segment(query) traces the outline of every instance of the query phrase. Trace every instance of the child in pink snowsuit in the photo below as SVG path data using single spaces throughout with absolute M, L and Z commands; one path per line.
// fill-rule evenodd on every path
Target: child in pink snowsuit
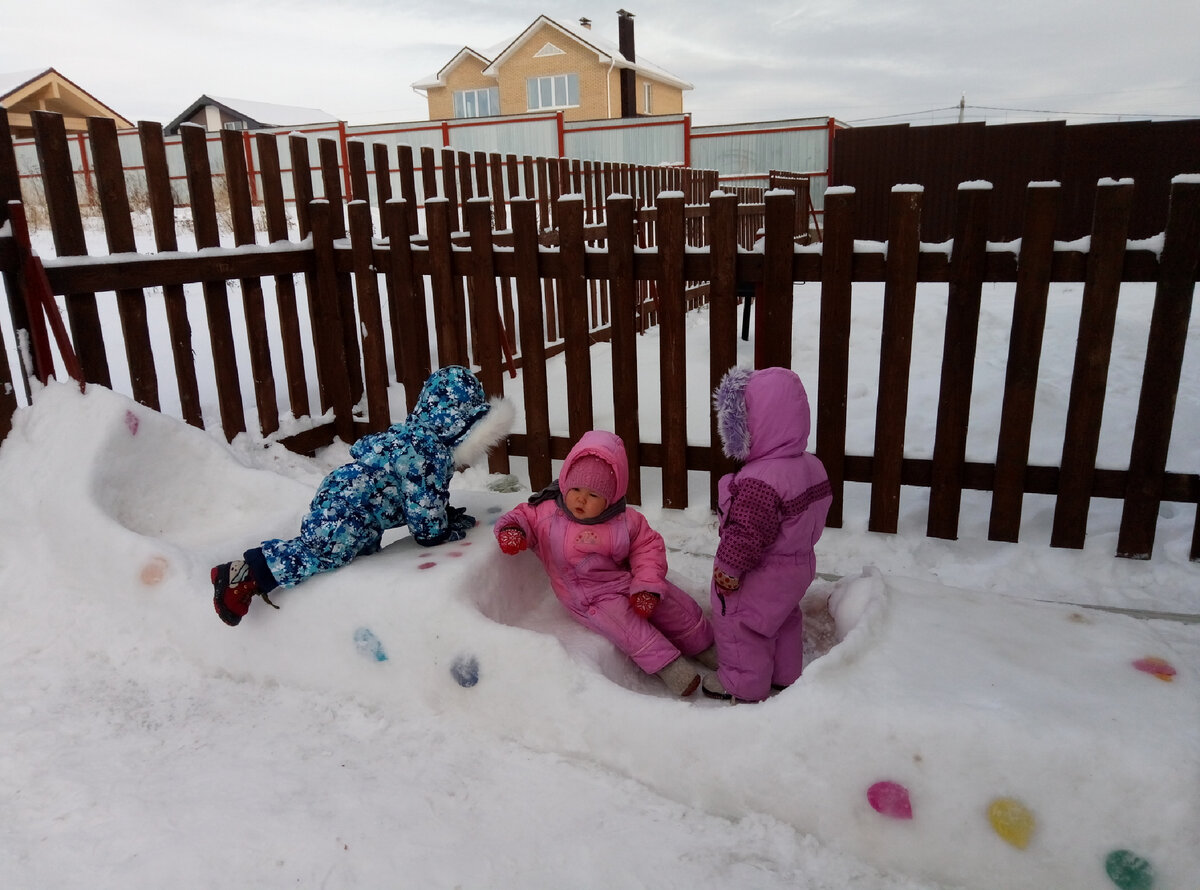
M 719 543 L 715 556 L 711 598 L 719 665 L 718 673 L 704 677 L 704 693 L 712 697 L 751 702 L 765 700 L 772 690 L 790 686 L 801 675 L 803 652 L 801 600 L 816 574 L 815 545 L 823 530 L 833 494 L 822 461 L 807 451 L 811 409 L 801 380 L 792 370 L 776 367 L 753 371 L 734 367 L 724 376 L 713 397 L 725 454 L 744 463 L 739 471 L 721 478 L 718 489 Z
M 610 640 L 646 673 L 658 675 L 673 693 L 688 696 L 700 685 L 700 673 L 682 656 L 692 656 L 715 667 L 713 628 L 694 599 L 666 579 L 665 542 L 640 513 L 626 506 L 624 499 L 628 483 L 628 461 L 622 440 L 613 433 L 593 430 L 584 434 L 565 459 L 557 482 L 498 519 L 493 529 L 502 551 L 512 556 L 529 547 L 546 567 L 553 591 L 575 620 Z

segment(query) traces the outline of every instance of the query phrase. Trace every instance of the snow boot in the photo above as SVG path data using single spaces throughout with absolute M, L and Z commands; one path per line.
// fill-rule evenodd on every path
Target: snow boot
M 231 626 L 237 626 L 248 611 L 250 603 L 254 596 L 259 595 L 272 607 L 278 608 L 259 587 L 245 561 L 239 559 L 212 568 L 210 575 L 214 590 L 214 607 L 221 620 Z
M 692 657 L 704 667 L 716 672 L 718 666 L 718 660 L 716 646 L 713 644 L 703 651 L 693 656 Z
M 715 672 L 704 676 L 702 684 L 702 691 L 704 695 L 710 698 L 728 701 L 736 704 L 736 700 L 732 694 L 726 690 Z
M 671 692 L 681 697 L 690 696 L 700 685 L 701 681 L 700 674 L 681 655 L 654 674 L 660 678 Z

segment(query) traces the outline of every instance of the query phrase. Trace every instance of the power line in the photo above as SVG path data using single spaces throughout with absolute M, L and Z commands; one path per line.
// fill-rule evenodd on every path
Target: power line
M 1070 117 L 1137 118 L 1180 119 L 1189 119 L 1200 118 L 1200 113 L 1190 114 L 1139 113 L 1129 112 L 1093 112 L 1014 108 L 997 106 L 955 105 L 913 112 L 845 120 L 849 125 L 875 121 L 918 118 L 939 113 L 967 111 L 989 112 Z

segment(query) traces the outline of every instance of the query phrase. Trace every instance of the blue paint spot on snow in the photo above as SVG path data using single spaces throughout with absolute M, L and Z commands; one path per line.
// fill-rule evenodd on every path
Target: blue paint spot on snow
M 361 627 L 354 632 L 354 640 L 357 651 L 364 656 L 379 662 L 386 661 L 388 657 L 378 637 L 369 628 Z
M 460 656 L 455 658 L 451 666 L 450 673 L 458 684 L 465 688 L 470 688 L 477 684 L 479 677 L 479 665 L 477 659 L 473 656 Z

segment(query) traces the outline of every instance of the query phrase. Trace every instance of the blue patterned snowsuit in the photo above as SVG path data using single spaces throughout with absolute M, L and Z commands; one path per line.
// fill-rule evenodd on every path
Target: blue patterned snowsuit
M 353 461 L 333 470 L 319 486 L 296 539 L 264 541 L 260 549 L 279 587 L 292 587 L 314 574 L 338 568 L 358 556 L 378 552 L 383 531 L 407 524 L 415 541 L 428 547 L 461 537 L 466 532 L 453 528 L 447 509 L 449 484 L 455 468 L 454 449 L 491 408 L 478 379 L 465 368 L 453 366 L 437 370 L 426 382 L 414 408 L 404 422 L 392 425 L 387 431 L 367 435 L 353 444 L 350 451 Z

